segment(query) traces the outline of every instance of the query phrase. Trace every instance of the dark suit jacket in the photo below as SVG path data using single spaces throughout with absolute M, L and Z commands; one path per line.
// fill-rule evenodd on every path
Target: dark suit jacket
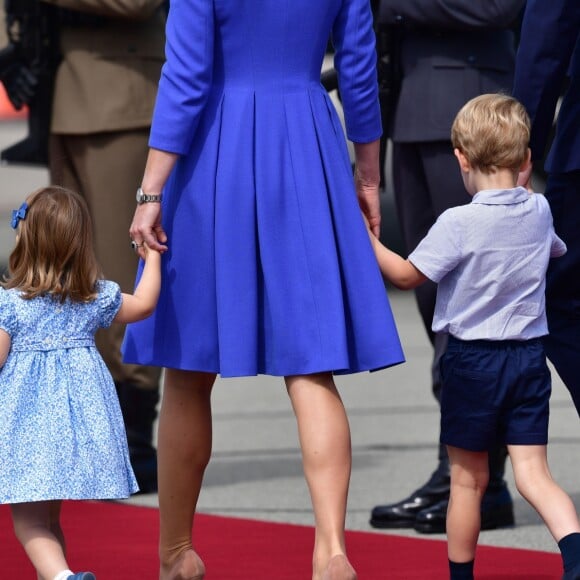
M 518 52 L 513 94 L 526 106 L 532 120 L 532 130 L 531 147 L 533 160 L 541 159 L 546 149 L 558 100 L 568 74 L 570 80 L 558 114 L 556 135 L 545 165 L 546 171 L 560 173 L 580 170 L 580 0 L 528 0 L 522 27 L 522 36 Z
M 459 109 L 470 99 L 483 93 L 503 91 L 511 93 L 515 55 L 515 35 L 512 29 L 524 5 L 524 0 L 395 0 L 381 0 L 379 22 L 402 27 L 402 40 L 400 46 L 400 59 L 402 78 L 391 136 L 397 142 L 449 141 L 452 122 Z

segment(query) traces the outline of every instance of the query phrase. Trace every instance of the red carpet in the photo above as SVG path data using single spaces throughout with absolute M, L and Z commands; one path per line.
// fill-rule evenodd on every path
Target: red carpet
M 68 543 L 69 563 L 76 570 L 89 569 L 95 572 L 99 580 L 157 580 L 157 554 L 156 550 L 158 527 L 157 510 L 107 502 L 64 502 L 63 521 Z M 308 527 L 205 515 L 199 514 L 196 520 L 195 537 L 197 546 L 206 563 L 208 580 L 309 580 L 313 529 Z M 349 532 L 347 538 L 349 554 L 361 580 L 445 580 L 447 576 L 446 546 L 443 541 L 360 532 Z M 479 547 L 475 578 L 482 580 L 557 580 L 561 578 L 561 562 L 558 554 L 501 548 Z M 13 533 L 8 506 L 0 506 L 0 579 L 32 580 L 36 577 Z

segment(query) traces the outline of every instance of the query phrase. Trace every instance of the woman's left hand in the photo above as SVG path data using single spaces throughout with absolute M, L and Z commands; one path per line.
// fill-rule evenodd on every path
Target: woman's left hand
M 378 238 L 380 234 L 381 216 L 380 206 L 379 187 L 377 184 L 366 183 L 359 179 L 356 182 L 357 195 L 360 208 L 367 221 L 367 226 L 373 235 Z
M 378 238 L 380 234 L 381 216 L 380 200 L 379 196 L 380 174 L 379 166 L 380 162 L 380 140 L 378 139 L 369 143 L 354 143 L 355 159 L 355 166 L 354 177 L 357 196 L 360 208 L 366 218 L 368 223 L 368 227 L 374 236 Z

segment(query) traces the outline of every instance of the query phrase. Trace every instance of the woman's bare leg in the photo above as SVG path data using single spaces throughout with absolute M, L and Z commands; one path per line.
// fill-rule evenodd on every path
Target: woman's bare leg
M 580 525 L 574 505 L 571 499 L 552 478 L 547 461 L 547 449 L 545 445 L 508 445 L 508 450 L 513 467 L 516 486 L 520 494 L 534 507 L 546 524 L 553 537 L 558 541 L 568 534 L 580 532 Z
M 450 495 L 446 523 L 446 530 L 448 542 L 448 556 L 450 561 L 457 563 L 466 563 L 474 560 L 481 523 L 481 502 L 489 480 L 488 452 L 474 452 L 451 446 L 447 446 L 451 469 L 451 476 Z
M 344 533 L 348 490 L 351 470 L 351 444 L 348 420 L 342 401 L 330 373 L 286 377 L 287 388 L 297 420 L 299 438 L 302 451 L 304 472 L 311 496 L 316 527 L 313 560 L 313 579 L 330 578 L 339 580 L 357 578 L 346 559 L 336 557 L 329 571 L 329 564 L 331 557 L 345 554 L 345 537 Z
M 162 402 L 160 411 L 158 433 L 158 489 L 160 520 L 160 580 L 177 580 L 195 578 L 203 578 L 204 570 L 203 564 L 192 548 L 192 529 L 194 516 L 205 470 L 211 456 L 212 438 L 211 394 L 216 375 L 212 374 L 166 369 L 165 375 Z
M 60 515 L 61 501 L 42 501 L 40 502 L 21 503 L 11 505 L 11 510 L 15 534 L 22 545 L 28 557 L 38 573 L 38 577 L 43 579 L 52 580 L 58 573 L 69 568 L 65 558 L 64 539 L 59 519 Z

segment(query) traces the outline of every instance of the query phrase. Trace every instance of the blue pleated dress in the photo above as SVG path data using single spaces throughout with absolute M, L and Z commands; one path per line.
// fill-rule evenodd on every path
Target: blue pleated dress
M 344 131 L 331 100 L 320 83 L 320 72 L 328 39 L 333 35 L 348 137 L 355 142 L 371 142 L 382 134 L 377 92 L 375 42 L 368 0 L 178 0 L 172 2 L 167 27 L 167 60 L 162 71 L 150 140 L 151 147 L 181 154 L 163 192 L 163 224 L 168 236 L 169 251 L 163 256 L 163 283 L 159 304 L 153 317 L 128 327 L 123 348 L 125 362 L 218 373 L 223 376 L 288 375 L 327 371 L 347 373 L 384 368 L 404 360 L 389 302 L 358 205 Z
M 139 490 L 131 467 L 123 419 L 112 377 L 95 345 L 94 336 L 98 328 L 110 325 L 121 304 L 121 291 L 116 283 L 103 281 L 98 284 L 98 297 L 90 303 L 57 303 L 49 296 L 42 296 L 29 300 L 22 299 L 18 291 L 0 289 L 0 328 L 11 336 L 11 349 L 6 363 L 0 370 L 0 504 L 66 499 L 121 499 Z

